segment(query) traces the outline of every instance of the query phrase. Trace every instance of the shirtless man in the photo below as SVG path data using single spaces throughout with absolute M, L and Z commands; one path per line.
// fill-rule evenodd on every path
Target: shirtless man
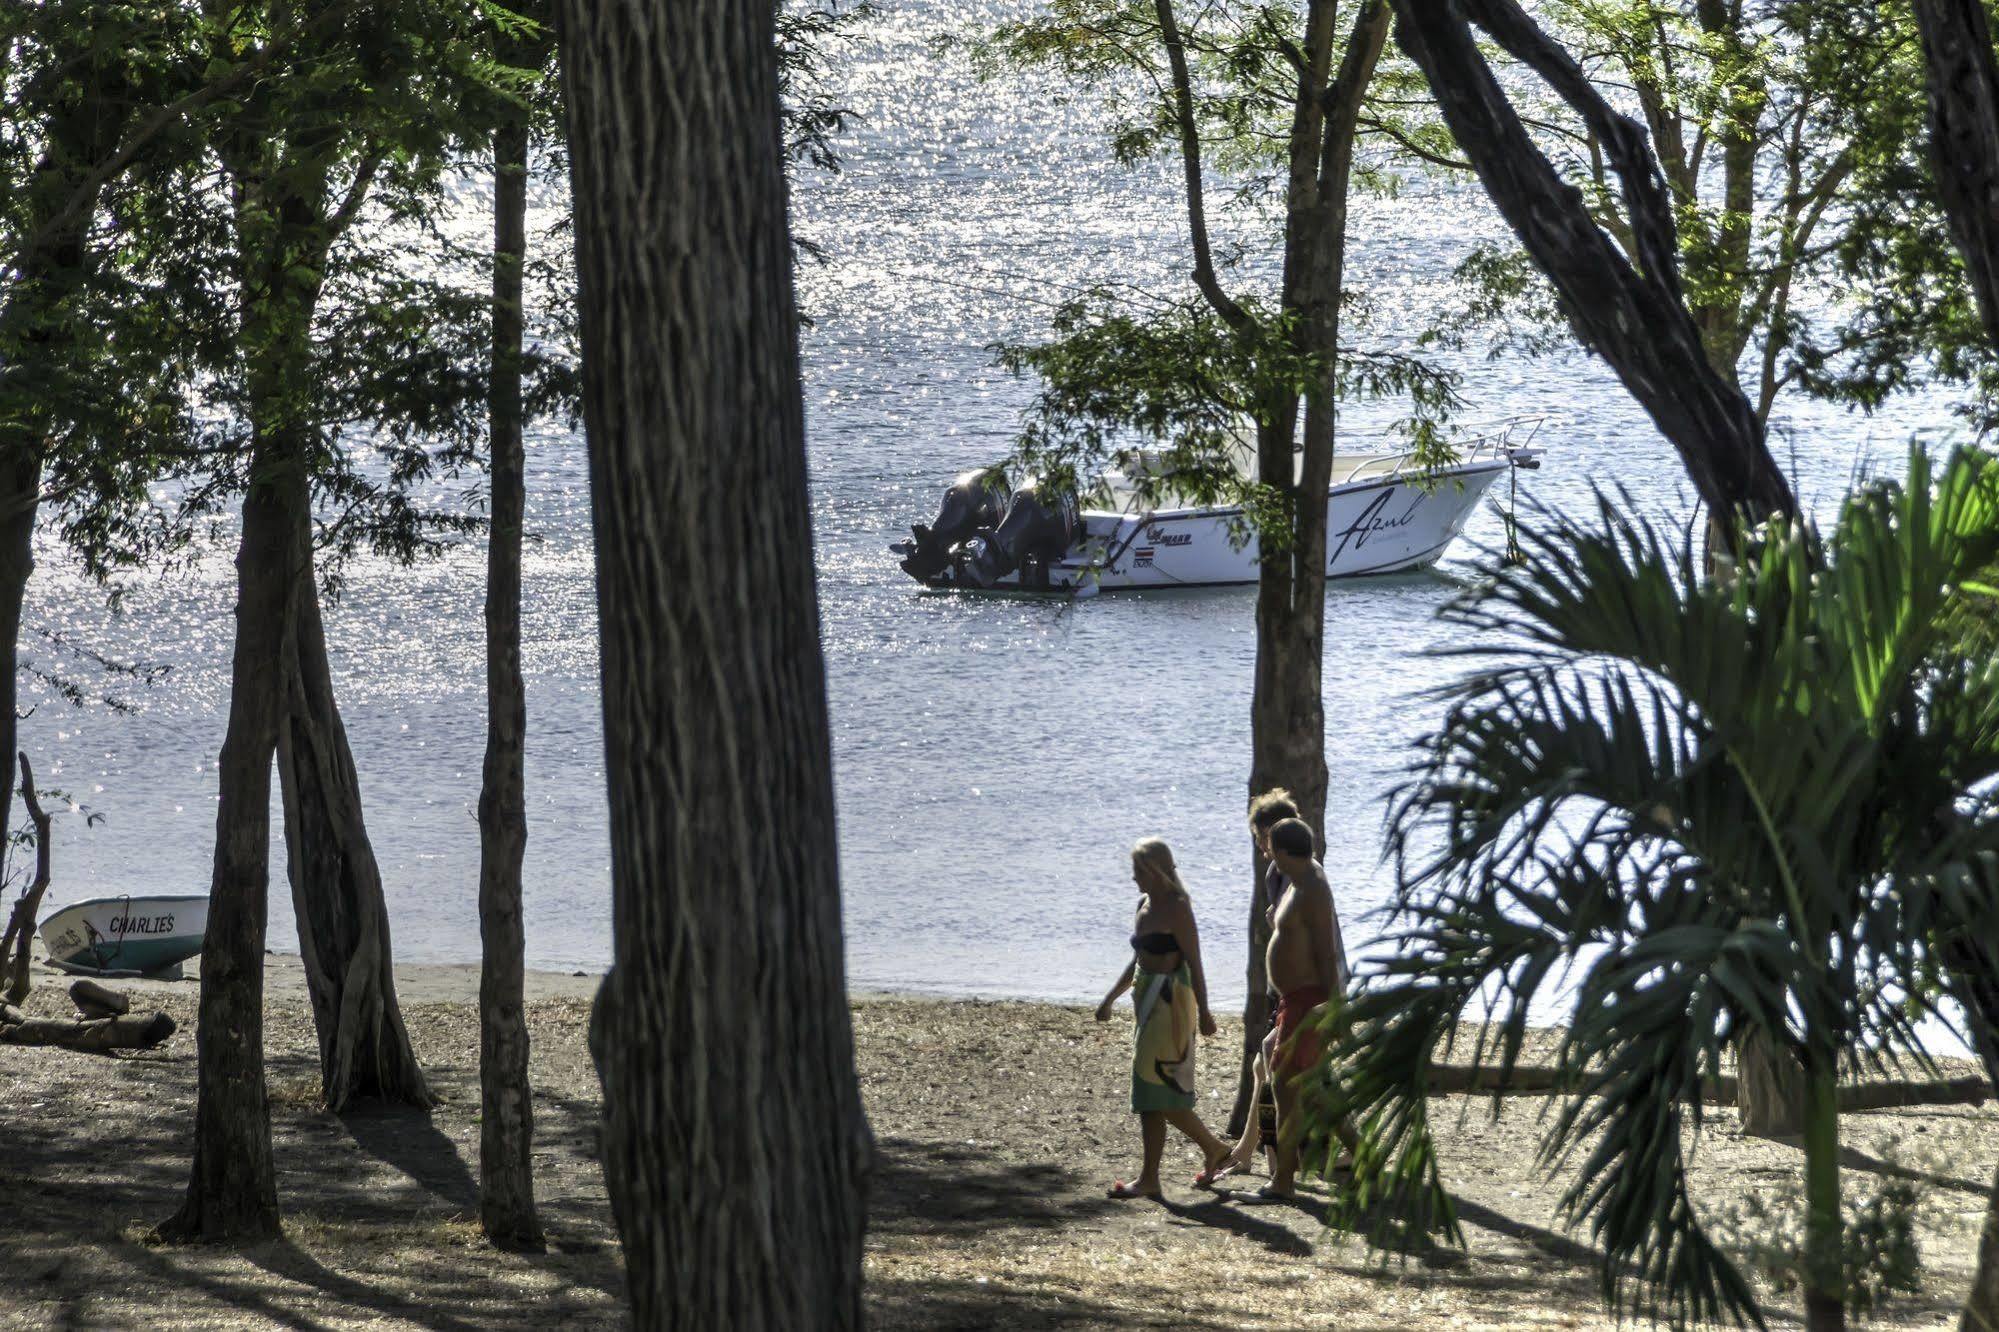
M 1247 1200 L 1286 1200 L 1294 1197 L 1298 1137 L 1296 1076 L 1318 1063 L 1321 1043 L 1311 1023 L 1332 995 L 1345 989 L 1349 976 L 1330 887 L 1322 867 L 1314 858 L 1314 841 L 1309 826 L 1299 819 L 1287 819 L 1273 826 L 1268 837 L 1273 864 L 1289 883 L 1276 907 L 1266 958 L 1267 976 L 1280 997 L 1275 1026 L 1276 1054 L 1272 1064 L 1278 1119 L 1278 1136 L 1269 1184 Z

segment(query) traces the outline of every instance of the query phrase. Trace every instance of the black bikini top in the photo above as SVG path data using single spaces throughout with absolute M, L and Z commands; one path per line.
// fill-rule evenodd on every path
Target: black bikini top
M 1175 934 L 1169 931 L 1156 931 L 1144 934 L 1133 934 L 1130 939 L 1131 946 L 1137 951 L 1162 955 L 1180 952 Z

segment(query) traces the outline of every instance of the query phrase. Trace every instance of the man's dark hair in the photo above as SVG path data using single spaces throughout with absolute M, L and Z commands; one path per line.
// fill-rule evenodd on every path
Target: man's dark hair
M 1283 819 L 1297 819 L 1300 812 L 1288 790 L 1281 788 L 1274 788 L 1256 797 L 1251 803 L 1249 809 L 1249 820 L 1252 828 L 1262 832 Z
M 1273 850 L 1292 856 L 1309 857 L 1313 854 L 1315 843 L 1311 829 L 1303 820 L 1295 817 L 1278 822 L 1270 831 L 1270 839 Z

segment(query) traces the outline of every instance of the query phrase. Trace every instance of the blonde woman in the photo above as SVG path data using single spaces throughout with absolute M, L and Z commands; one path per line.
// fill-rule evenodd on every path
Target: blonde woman
M 1136 1012 L 1131 1107 L 1141 1120 L 1143 1167 L 1135 1181 L 1116 1181 L 1107 1192 L 1115 1199 L 1162 1197 L 1159 1170 L 1169 1123 L 1195 1142 L 1204 1151 L 1204 1176 L 1209 1176 L 1230 1155 L 1230 1147 L 1208 1130 L 1195 1113 L 1196 1034 L 1213 1037 L 1217 1027 L 1210 1010 L 1192 903 L 1178 876 L 1171 851 L 1161 839 L 1144 839 L 1132 849 L 1133 878 L 1141 893 L 1131 938 L 1132 958 L 1098 1008 L 1097 1021 L 1108 1021 L 1117 998 L 1133 989 Z

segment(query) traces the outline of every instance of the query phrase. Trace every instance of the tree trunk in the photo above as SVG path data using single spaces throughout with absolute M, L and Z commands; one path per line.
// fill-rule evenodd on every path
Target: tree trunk
M 524 113 L 494 134 L 495 173 L 492 379 L 489 406 L 491 500 L 485 614 L 488 730 L 478 811 L 481 847 L 479 905 L 482 952 L 480 1019 L 481 1154 L 480 1217 L 487 1238 L 501 1248 L 539 1250 L 545 1244 L 535 1210 L 532 1169 L 533 1118 L 529 1074 L 529 1038 L 525 1019 L 522 869 L 527 835 L 524 784 L 525 689 L 520 652 L 524 502 L 522 375 L 522 287 L 529 141 Z
M 605 1161 L 638 1327 L 860 1327 L 864 1184 L 873 1152 L 858 1092 L 844 982 L 831 764 L 813 561 L 771 6 L 758 0 L 568 0 L 559 17 L 572 166 L 587 426 L 596 539 L 613 877 L 615 964 L 602 993 Z
M 434 1101 L 410 1044 L 395 992 L 389 926 L 380 875 L 363 819 L 358 776 L 333 692 L 313 564 L 308 558 L 295 574 L 296 611 L 285 657 L 286 711 L 278 736 L 277 759 L 284 805 L 289 874 L 301 950 L 318 1037 L 325 1105 L 335 1113 L 357 1099 L 376 1099 L 429 1107 Z M 311 514 L 301 505 L 287 515 L 310 550 Z
M 1290 398 L 1259 433 L 1259 478 L 1293 495 L 1291 541 L 1281 549 L 1262 542 L 1257 605 L 1257 651 L 1252 702 L 1251 798 L 1274 787 L 1287 787 L 1324 846 L 1332 840 L 1324 821 L 1328 774 L 1324 736 L 1323 653 L 1327 559 L 1326 502 L 1335 447 L 1339 341 L 1348 197 L 1357 118 L 1389 29 L 1386 0 L 1363 0 L 1336 77 L 1331 77 L 1331 47 L 1337 4 L 1316 0 L 1308 11 L 1305 53 L 1291 144 L 1284 287 L 1284 308 L 1297 316 L 1298 350 L 1319 361 L 1323 371 L 1305 393 L 1303 458 L 1294 462 L 1292 443 L 1298 420 L 1298 400 Z M 1271 1021 L 1264 956 L 1268 938 L 1261 888 L 1267 865 L 1252 844 L 1254 881 L 1247 932 L 1249 945 L 1244 1043 L 1228 1132 L 1239 1137 L 1250 1123 L 1254 1060 Z
M 1959 1324 L 1959 1332 L 1999 1332 L 1999 1168 L 1995 1168 L 1994 1180 L 1980 1239 L 1976 1272 Z
M 1808 1328 L 1813 1332 L 1845 1332 L 1843 1225 L 1840 1193 L 1836 1069 L 1829 1053 L 1806 1071 L 1804 1131 L 1806 1215 L 1804 1293 Z
M 1609 108 L 1565 50 L 1547 38 L 1513 0 L 1395 0 L 1398 43 L 1425 73 L 1449 128 L 1490 195 L 1554 290 L 1579 339 L 1607 361 L 1678 453 L 1702 499 L 1715 512 L 1756 518 L 1797 511 L 1791 487 L 1768 450 L 1761 422 L 1740 389 L 1713 369 L 1680 285 L 1672 204 L 1641 126 Z M 1476 44 L 1469 25 L 1474 20 L 1583 117 L 1621 177 L 1638 264 L 1635 269 L 1593 219 L 1579 190 L 1564 181 L 1533 141 Z
M 1913 0 L 1925 55 L 1932 139 L 1930 147 L 1937 189 L 1990 338 L 1999 346 L 1999 78 L 1988 17 L 1982 0 Z
M 43 462 L 39 429 L 7 429 L 0 447 L 0 843 L 7 837 L 14 793 L 12 764 L 3 760 L 17 751 L 19 716 L 19 636 L 26 589 L 34 568 L 33 536 L 37 518 Z
M 159 1227 L 161 1238 L 180 1241 L 258 1241 L 280 1233 L 264 1065 L 263 998 L 269 867 L 271 770 L 285 704 L 284 665 L 293 634 L 300 569 L 310 578 L 310 549 L 292 518 L 306 488 L 298 455 L 263 444 L 253 461 L 237 564 L 238 598 L 229 718 L 219 766 L 216 850 L 201 968 L 197 1029 L 197 1099 L 193 1168 L 181 1210 Z
M 32 945 L 41 901 L 51 881 L 51 820 L 39 800 L 30 763 L 25 753 L 18 755 L 21 774 L 21 792 L 36 836 L 36 868 L 34 877 L 17 902 L 0 945 L 0 988 L 7 1004 L 20 1004 L 32 989 L 31 967 Z
M 1787 1048 L 1759 1029 L 1748 1031 L 1738 1049 L 1737 1107 L 1742 1132 L 1761 1137 L 1789 1137 L 1804 1133 L 1806 1086 L 1803 1066 Z

